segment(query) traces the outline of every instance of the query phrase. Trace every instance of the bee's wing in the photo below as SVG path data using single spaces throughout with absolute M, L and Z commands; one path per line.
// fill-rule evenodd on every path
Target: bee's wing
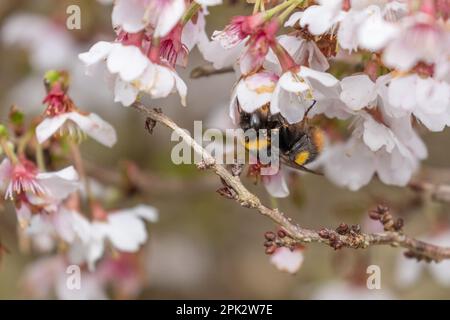
M 323 176 L 324 174 L 321 172 L 316 171 L 309 169 L 306 167 L 302 165 L 299 165 L 294 162 L 290 161 L 289 157 L 287 155 L 281 154 L 280 157 L 282 162 L 286 165 L 290 167 L 298 170 L 303 171 L 317 175 L 319 175 Z

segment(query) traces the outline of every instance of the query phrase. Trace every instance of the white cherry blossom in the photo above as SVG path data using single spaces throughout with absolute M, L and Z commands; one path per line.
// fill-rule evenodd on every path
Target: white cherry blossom
M 113 8 L 112 19 L 113 26 L 119 26 L 125 30 L 126 32 L 135 33 L 144 29 L 149 25 L 154 28 L 154 32 L 155 36 L 162 37 L 168 34 L 181 18 L 185 10 L 185 4 L 184 0 L 117 0 Z
M 442 131 L 445 127 L 450 125 L 450 84 L 446 82 L 437 80 L 431 77 L 422 78 L 416 74 L 413 74 L 402 77 L 393 78 L 390 82 L 387 91 L 387 98 L 388 102 L 391 107 L 389 111 L 396 115 L 401 114 L 412 114 L 424 125 L 431 131 Z
M 301 249 L 297 249 L 291 250 L 285 247 L 277 248 L 271 257 L 271 263 L 276 266 L 278 270 L 286 272 L 293 274 L 297 273 L 301 267 L 303 263 L 304 259 L 303 253 Z
M 352 137 L 343 144 L 337 144 L 324 152 L 324 167 L 326 176 L 338 185 L 347 187 L 352 190 L 356 190 L 369 183 L 375 173 L 386 184 L 402 186 L 406 185 L 418 168 L 420 161 L 428 155 L 424 144 L 413 130 L 410 122 L 406 119 L 387 119 L 390 123 L 389 127 L 376 121 L 368 114 L 362 114 L 357 124 Z
M 40 144 L 44 142 L 60 130 L 65 130 L 69 132 L 69 134 L 76 134 L 77 129 L 77 128 L 89 136 L 106 146 L 111 147 L 116 143 L 117 139 L 115 130 L 112 126 L 97 115 L 93 113 L 84 114 L 77 111 L 70 112 L 64 113 L 51 117 L 45 118 L 36 128 L 36 135 Z M 75 129 L 70 123 L 77 127 Z
M 399 22 L 399 31 L 394 38 L 388 44 L 383 52 L 383 61 L 388 67 L 392 67 L 402 71 L 407 71 L 414 67 L 419 62 L 424 62 L 428 64 L 435 64 L 439 65 L 448 58 L 448 53 L 450 49 L 450 39 L 446 30 L 445 23 L 438 21 L 426 14 L 420 12 L 415 15 L 410 17 L 406 17 Z
M 329 68 L 329 63 L 314 41 L 307 40 L 297 36 L 291 35 L 282 35 L 277 38 L 278 43 L 286 49 L 295 62 L 299 65 L 309 66 L 312 69 L 324 72 Z M 266 66 L 267 68 L 274 69 L 275 72 L 281 73 L 281 69 L 278 60 L 273 51 L 270 51 L 266 58 L 268 63 L 270 63 L 270 67 Z
M 183 104 L 185 104 L 187 89 L 186 85 L 173 69 L 166 66 L 157 64 L 152 62 L 142 53 L 140 49 L 132 45 L 126 46 L 119 43 L 112 43 L 101 41 L 92 46 L 89 51 L 79 55 L 79 58 L 90 68 L 106 59 L 106 65 L 109 72 L 115 76 L 114 84 L 115 101 L 120 102 L 125 106 L 129 106 L 136 100 L 137 96 L 140 91 L 144 92 L 155 98 L 160 98 L 165 97 L 175 90 L 179 92 Z
M 302 120 L 308 108 L 312 106 L 315 100 L 319 102 L 323 100 L 337 96 L 337 87 L 339 82 L 335 77 L 328 73 L 316 71 L 306 67 L 302 66 L 297 70 L 287 71 L 279 79 L 271 100 L 270 109 L 273 114 L 279 113 L 286 118 L 289 123 L 296 123 Z
M 261 180 L 264 186 L 267 191 L 272 197 L 279 198 L 284 198 L 289 196 L 290 192 L 287 184 L 285 175 L 286 173 L 284 168 L 279 168 L 276 173 L 273 174 L 261 175 Z
M 342 0 L 321 0 L 316 2 L 319 4 L 310 6 L 305 10 L 301 16 L 300 26 L 305 27 L 307 26 L 309 31 L 314 35 L 320 35 L 330 31 L 342 18 Z
M 236 124 L 238 120 L 237 110 L 238 106 L 248 113 L 254 112 L 254 111 L 270 102 L 278 79 L 278 76 L 272 72 L 263 70 L 263 71 L 241 78 L 236 85 L 233 91 L 232 97 L 229 108 L 229 114 L 234 123 Z
M 22 194 L 30 194 L 45 197 L 52 199 L 63 199 L 79 187 L 78 175 L 74 168 L 71 166 L 56 172 L 39 172 L 35 165 L 28 160 L 22 159 L 17 163 L 13 163 L 7 158 L 0 163 L 0 187 L 6 188 L 5 198 L 13 199 L 15 195 Z
M 69 255 L 71 259 L 74 263 L 86 262 L 91 270 L 93 270 L 96 262 L 103 255 L 105 248 L 105 243 L 108 242 L 116 249 L 123 252 L 136 252 L 147 239 L 147 232 L 143 221 L 156 222 L 158 217 L 156 210 L 149 206 L 141 205 L 134 208 L 121 210 L 109 213 L 102 221 L 97 220 L 89 221 L 77 212 L 71 211 L 72 223 L 75 235 L 75 239 L 71 244 L 71 249 Z

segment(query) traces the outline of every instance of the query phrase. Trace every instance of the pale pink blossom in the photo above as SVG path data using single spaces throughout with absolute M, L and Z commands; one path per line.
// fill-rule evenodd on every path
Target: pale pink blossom
M 117 26 L 120 27 L 127 32 L 134 33 L 138 32 L 149 26 L 154 28 L 154 35 L 158 37 L 166 36 L 178 22 L 181 18 L 186 8 L 184 0 L 117 0 L 113 8 L 112 19 L 113 26 Z
M 450 125 L 450 84 L 444 81 L 439 81 L 431 77 L 423 78 L 414 73 L 403 77 L 392 78 L 387 89 L 387 100 L 391 108 L 387 111 L 394 115 L 410 114 L 414 115 L 417 119 L 431 131 L 442 131 L 445 127 Z
M 34 163 L 26 159 L 20 159 L 17 163 L 13 163 L 8 159 L 4 159 L 0 165 L 0 176 L 1 186 L 6 188 L 5 198 L 9 199 L 13 199 L 17 196 L 21 196 L 29 194 L 54 199 L 64 199 L 79 186 L 78 175 L 72 166 L 56 172 L 39 172 Z
M 448 53 L 450 49 L 450 38 L 445 28 L 445 24 L 439 21 L 427 14 L 420 12 L 413 16 L 404 18 L 400 22 L 400 29 L 395 38 L 388 44 L 383 52 L 383 62 L 389 67 L 395 68 L 402 71 L 407 71 L 413 68 L 419 62 L 423 62 L 429 64 L 435 64 L 439 65 L 448 58 Z
M 303 253 L 301 249 L 296 249 L 292 250 L 286 247 L 276 248 L 276 251 L 272 254 L 271 259 L 271 263 L 276 266 L 278 270 L 286 272 L 293 274 L 297 273 L 301 267 L 303 263 L 304 258 Z
M 230 49 L 236 46 L 243 41 L 255 31 L 255 28 L 259 27 L 263 22 L 263 17 L 259 14 L 255 15 L 249 16 L 238 16 L 233 18 L 230 23 L 223 30 L 219 31 L 214 31 L 212 38 L 215 41 L 219 42 L 224 49 Z
M 361 10 L 350 10 L 341 22 L 339 26 L 338 34 L 337 34 L 339 43 L 342 48 L 352 51 L 357 49 L 358 47 L 372 51 L 376 51 L 385 46 L 389 40 L 396 36 L 399 31 L 397 27 L 384 19 L 382 9 L 376 5 L 371 5 Z
M 239 58 L 238 62 L 241 70 L 242 74 L 248 74 L 252 72 L 257 71 L 263 64 L 265 60 L 271 46 L 275 44 L 275 36 L 279 26 L 278 21 L 273 21 L 265 24 L 260 28 L 253 32 L 246 43 L 247 47 Z
M 118 43 L 112 43 L 101 41 L 93 46 L 88 52 L 80 54 L 79 57 L 86 65 L 89 68 L 97 64 L 106 59 L 106 65 L 109 72 L 115 76 L 113 82 L 114 83 L 115 101 L 120 102 L 125 106 L 131 105 L 137 98 L 140 91 L 147 93 L 153 98 L 160 98 L 165 97 L 176 89 L 180 94 L 183 105 L 185 103 L 187 88 L 184 82 L 172 68 L 152 62 L 149 58 L 145 56 L 139 48 L 133 45 L 125 45 Z
M 283 168 L 278 168 L 275 173 L 267 172 L 265 173 L 271 173 L 263 175 L 261 172 L 261 180 L 264 186 L 267 191 L 272 197 L 279 198 L 285 198 L 290 194 L 285 175 L 287 174 Z
M 403 186 L 407 184 L 418 168 L 420 161 L 427 157 L 426 146 L 412 128 L 409 120 L 404 118 L 397 119 L 385 117 L 386 124 L 379 123 L 368 114 L 362 113 L 357 121 L 352 137 L 344 143 L 334 145 L 323 152 L 325 175 L 332 181 L 338 185 L 347 187 L 352 190 L 356 190 L 369 183 L 375 173 L 386 184 Z
M 158 217 L 156 210 L 149 206 L 141 205 L 134 208 L 116 211 L 109 213 L 101 220 L 89 221 L 79 213 L 74 211 L 70 211 L 75 237 L 71 244 L 69 255 L 71 262 L 78 263 L 86 262 L 92 271 L 95 267 L 95 263 L 103 256 L 105 249 L 105 244 L 110 243 L 113 248 L 122 252 L 136 252 L 147 239 L 147 233 L 144 221 L 156 222 Z
M 300 20 L 300 26 L 305 27 L 307 26 L 309 31 L 314 35 L 320 35 L 331 31 L 335 26 L 342 18 L 342 0 L 319 0 L 317 5 L 313 5 L 308 7 L 302 14 Z
M 271 41 L 273 41 L 277 27 L 277 23 L 264 24 L 264 20 L 262 14 L 256 14 L 251 16 L 238 16 L 233 18 L 230 23 L 221 31 L 215 31 L 212 36 L 212 41 L 204 39 L 199 43 L 199 47 L 205 59 L 213 63 L 215 68 L 220 68 L 226 66 L 232 65 L 239 61 L 242 73 L 248 73 L 253 70 L 262 65 L 265 57 L 268 52 Z
M 324 100 L 338 96 L 337 87 L 340 83 L 335 77 L 328 73 L 318 71 L 302 66 L 301 66 L 296 69 L 285 72 L 280 78 L 271 99 L 270 109 L 273 114 L 279 113 L 286 118 L 289 123 L 296 123 L 302 120 L 307 110 L 313 105 L 315 100 L 319 103 Z
M 278 80 L 278 76 L 270 71 L 261 70 L 260 72 L 252 74 L 251 75 L 242 77 L 237 83 L 233 92 L 229 108 L 229 114 L 234 123 L 237 123 L 238 119 L 238 114 L 237 110 L 238 106 L 247 113 L 251 113 L 270 102 Z
M 290 35 L 282 35 L 277 37 L 277 41 L 281 46 L 285 48 L 294 61 L 299 65 L 310 67 L 312 69 L 324 72 L 329 68 L 329 64 L 326 58 L 317 46 L 316 42 L 304 39 L 298 36 Z M 281 67 L 274 53 L 270 51 L 266 58 L 270 65 L 268 68 L 274 68 L 274 71 L 281 72 Z

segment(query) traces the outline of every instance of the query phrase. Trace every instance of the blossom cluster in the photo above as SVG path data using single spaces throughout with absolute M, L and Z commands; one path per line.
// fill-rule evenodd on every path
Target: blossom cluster
M 130 274 L 139 275 L 136 273 L 119 271 L 136 268 L 133 256 L 147 240 L 148 236 L 145 222 L 156 222 L 158 218 L 157 210 L 150 206 L 141 204 L 127 209 L 106 209 L 101 187 L 96 191 L 93 187 L 95 182 L 87 175 L 79 146 L 88 136 L 107 147 L 112 147 L 117 139 L 115 130 L 110 124 L 95 114 L 79 109 L 69 94 L 69 75 L 64 71 L 50 70 L 45 75 L 44 82 L 47 94 L 43 100 L 45 110 L 40 116 L 30 122 L 26 121 L 25 116 L 15 105 L 11 108 L 8 122 L 0 125 L 0 141 L 2 160 L 0 164 L 0 188 L 3 192 L 3 198 L 13 203 L 17 216 L 20 242 L 24 250 L 33 250 L 43 253 L 53 253 L 53 258 L 43 258 L 45 262 L 38 262 L 30 267 L 29 274 L 25 280 L 31 288 L 48 288 L 48 294 L 33 293 L 34 296 L 48 297 L 52 292 L 61 298 L 69 298 L 73 294 L 79 294 L 78 298 L 88 298 L 92 292 L 98 292 L 96 298 L 107 297 L 104 288 L 113 280 L 120 279 L 122 274 L 126 282 Z M 66 268 L 71 265 L 75 265 L 83 268 L 83 278 L 87 278 L 83 292 L 59 291 L 65 288 L 54 282 L 59 276 L 65 287 Z M 33 286 L 33 281 L 42 280 L 44 264 L 52 282 L 46 285 Z M 51 170 L 71 162 L 74 164 L 61 169 Z M 96 290 L 86 288 L 96 285 Z M 34 273 L 38 279 L 32 280 Z
M 235 126 L 239 124 L 242 112 L 253 113 L 262 108 L 283 118 L 289 126 L 315 126 L 325 135 L 323 152 L 308 168 L 322 170 L 327 178 L 338 185 L 355 191 L 366 185 L 376 176 L 387 185 L 405 186 L 427 156 L 427 148 L 418 133 L 419 128 L 434 132 L 441 131 L 450 125 L 450 6 L 447 0 L 253 0 L 247 14 L 236 16 L 209 37 L 205 29 L 209 7 L 220 5 L 222 0 L 115 0 L 112 4 L 112 24 L 115 40 L 98 42 L 78 56 L 89 74 L 101 74 L 112 87 L 115 101 L 127 107 L 142 97 L 163 98 L 175 92 L 180 96 L 182 105 L 187 105 L 188 86 L 177 72 L 188 65 L 189 56 L 195 47 L 214 68 L 220 69 L 232 66 L 236 76 L 235 84 L 230 86 L 229 117 Z M 40 118 L 26 126 L 21 112 L 15 108 L 11 109 L 9 127 L 0 125 L 0 144 L 4 158 L 0 165 L 0 185 L 6 199 L 14 201 L 21 234 L 36 250 L 64 253 L 44 260 L 35 266 L 36 270 L 53 270 L 58 273 L 70 264 L 82 265 L 96 298 L 104 296 L 103 287 L 133 266 L 133 258 L 127 254 L 136 253 L 147 238 L 145 222 L 155 222 L 158 214 L 154 208 L 142 204 L 130 209 L 108 210 L 93 190 L 93 183 L 86 174 L 78 145 L 88 136 L 106 147 L 112 147 L 117 140 L 114 128 L 97 115 L 80 109 L 70 97 L 68 75 L 62 71 L 48 71 L 45 76 L 45 111 Z M 40 19 L 33 24 L 65 42 L 65 50 L 52 48 L 53 42 L 35 36 L 14 23 L 7 24 L 4 41 L 19 44 L 32 50 L 32 66 L 47 69 L 46 62 L 63 64 L 74 44 Z M 249 168 L 250 175 L 258 177 L 273 197 L 285 197 L 290 194 L 285 174 L 292 169 L 285 167 L 274 175 L 259 176 L 259 166 Z M 272 256 L 272 263 L 280 269 L 294 274 L 303 262 L 302 249 L 279 248 Z M 50 277 L 46 287 L 63 297 L 69 296 L 57 278 Z M 30 269 L 27 279 L 28 287 L 34 287 L 35 273 Z M 60 169 L 61 159 L 72 161 L 74 165 Z M 139 282 L 125 277 L 124 281 Z
M 268 105 L 272 114 L 280 114 L 291 124 L 320 122 L 327 137 L 323 154 L 312 166 L 321 167 L 328 178 L 337 184 L 356 190 L 369 183 L 375 175 L 385 184 L 405 186 L 427 155 L 427 148 L 415 129 L 420 125 L 431 131 L 441 131 L 450 124 L 449 7 L 446 1 L 424 0 L 365 1 L 349 0 L 319 0 L 315 2 L 300 0 L 270 1 L 259 0 L 254 2 L 252 14 L 234 17 L 222 30 L 214 32 L 210 41 L 205 30 L 205 18 L 208 6 L 217 5 L 220 1 L 187 1 L 179 0 L 157 1 L 115 1 L 112 13 L 112 22 L 117 36 L 114 43 L 99 41 L 87 52 L 79 56 L 90 72 L 102 67 L 114 83 L 115 99 L 129 107 L 136 99 L 141 91 L 154 98 L 164 97 L 177 90 L 184 105 L 188 88 L 176 72 L 176 66 L 185 67 L 189 54 L 196 44 L 206 60 L 211 62 L 216 69 L 234 65 L 237 78 L 231 96 L 229 114 L 234 123 L 238 124 L 240 110 L 250 113 Z M 277 176 L 262 178 L 273 196 L 283 197 L 289 194 L 283 171 Z M 340 65 L 345 65 L 345 71 L 338 70 Z
M 190 53 L 196 45 L 204 57 L 217 69 L 233 66 L 237 80 L 231 90 L 229 117 L 238 126 L 241 112 L 252 113 L 263 107 L 269 108 L 271 115 L 280 115 L 291 125 L 307 124 L 317 126 L 325 133 L 325 148 L 319 158 L 309 165 L 314 168 L 320 168 L 332 182 L 355 191 L 366 185 L 376 176 L 387 185 L 406 186 L 427 155 L 427 149 L 416 129 L 422 127 L 430 131 L 441 131 L 450 124 L 450 61 L 449 4 L 445 0 L 316 0 L 252 1 L 253 11 L 247 15 L 234 16 L 222 30 L 214 31 L 210 39 L 205 30 L 205 17 L 208 13 L 207 6 L 218 5 L 221 1 L 190 0 L 144 1 L 117 0 L 113 5 L 112 20 L 117 39 L 113 43 L 100 41 L 79 56 L 91 72 L 103 69 L 114 84 L 115 100 L 129 107 L 142 93 L 154 98 L 164 97 L 177 90 L 184 106 L 186 104 L 187 86 L 177 73 L 177 67 L 185 67 Z M 274 175 L 261 177 L 262 182 L 273 197 L 285 197 L 290 194 L 285 175 L 290 168 L 285 168 Z M 250 168 L 251 175 L 258 175 L 255 168 Z

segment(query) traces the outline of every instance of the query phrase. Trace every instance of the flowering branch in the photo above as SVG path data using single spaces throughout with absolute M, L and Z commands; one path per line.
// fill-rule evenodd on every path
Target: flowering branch
M 342 223 L 336 230 L 322 229 L 318 231 L 301 227 L 276 208 L 269 208 L 262 204 L 261 200 L 244 186 L 238 176 L 233 174 L 222 165 L 216 163 L 214 157 L 201 146 L 172 120 L 157 109 L 149 109 L 139 102 L 135 102 L 132 107 L 147 116 L 147 128 L 151 132 L 158 121 L 174 131 L 197 153 L 202 156 L 202 162 L 198 165 L 199 169 L 210 169 L 221 178 L 225 188 L 219 189 L 219 193 L 238 202 L 243 207 L 255 209 L 261 214 L 269 218 L 282 228 L 281 235 L 274 235 L 266 236 L 267 241 L 265 245 L 269 248 L 265 251 L 269 253 L 275 251 L 269 249 L 278 246 L 284 246 L 293 247 L 298 244 L 313 243 L 320 243 L 328 245 L 336 250 L 342 248 L 364 249 L 372 245 L 387 245 L 409 249 L 404 255 L 427 261 L 440 261 L 444 259 L 450 259 L 450 248 L 437 246 L 415 239 L 404 234 L 402 230 L 403 224 L 402 220 L 394 221 L 387 208 L 380 206 L 370 213 L 371 218 L 380 221 L 383 225 L 386 232 L 380 233 L 366 234 L 361 232 L 359 226 L 355 225 L 350 227 Z

